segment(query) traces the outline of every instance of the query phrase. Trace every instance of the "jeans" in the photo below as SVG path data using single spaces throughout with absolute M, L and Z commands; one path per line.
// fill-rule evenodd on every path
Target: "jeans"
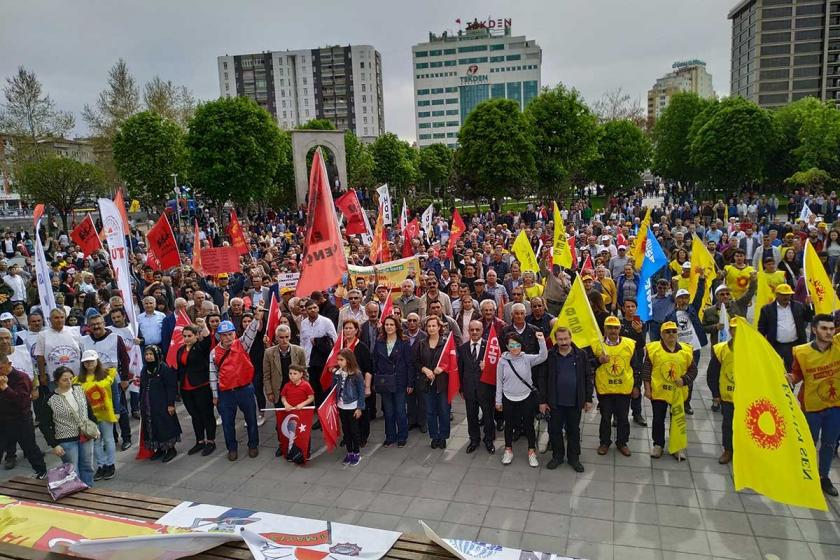
M 734 414 L 734 404 L 730 402 L 721 401 L 721 405 L 722 419 L 721 423 L 722 443 L 724 450 L 733 451 L 732 444 L 732 426 Z
M 93 465 L 93 457 L 94 443 L 92 440 L 88 440 L 83 443 L 78 440 L 73 441 L 59 443 L 65 453 L 62 458 L 62 462 L 67 463 L 72 463 L 76 469 L 80 479 L 89 486 L 93 487 L 93 476 L 94 472 Z
M 631 400 L 630 395 L 622 394 L 604 394 L 598 396 L 601 416 L 599 430 L 600 445 L 610 446 L 611 442 L 612 430 L 611 421 L 614 416 L 617 424 L 617 430 L 616 443 L 617 447 L 622 447 L 627 445 L 630 433 L 630 427 L 628 417 L 628 411 L 630 407 Z
M 113 428 L 114 423 L 106 421 L 99 421 L 98 424 L 100 431 L 100 438 L 94 441 L 94 454 L 97 467 L 115 465 L 116 444 L 113 436 L 114 432 Z
M 235 424 L 237 408 L 242 411 L 245 419 L 248 437 L 248 449 L 256 449 L 259 445 L 259 436 L 257 424 L 257 418 L 255 394 L 253 385 L 249 384 L 243 387 L 218 392 L 218 408 L 221 418 L 226 448 L 231 452 L 237 452 L 238 446 Z
M 819 473 L 821 478 L 827 478 L 829 473 L 836 443 L 840 434 L 840 407 L 833 407 L 817 412 L 806 412 L 805 414 L 815 445 L 819 439 L 820 445 L 818 449 L 819 463 Z
M 442 392 L 438 393 L 432 388 L 425 395 L 428 434 L 432 440 L 447 440 L 450 436 L 450 421 L 449 416 L 451 407 L 447 399 L 447 392 Z
M 130 423 L 131 418 L 128 412 L 128 407 L 127 407 L 125 391 L 119 391 L 119 399 L 120 403 L 119 407 L 118 422 L 120 430 L 120 436 L 124 442 L 132 442 L 131 426 Z
M 140 408 L 139 405 L 139 392 L 135 392 L 129 391 L 130 404 L 131 412 L 134 413 L 139 413 Z
M 581 410 L 576 406 L 551 406 L 549 421 L 549 437 L 552 448 L 553 458 L 562 461 L 566 456 L 570 464 L 579 461 L 580 451 L 580 432 Z M 564 443 L 563 431 L 566 435 L 567 447 Z
M 406 408 L 406 394 L 404 390 L 398 390 L 393 392 L 385 392 L 379 393 L 382 400 L 382 406 L 385 423 L 385 442 L 390 444 L 396 442 L 406 441 L 408 436 L 408 432 Z

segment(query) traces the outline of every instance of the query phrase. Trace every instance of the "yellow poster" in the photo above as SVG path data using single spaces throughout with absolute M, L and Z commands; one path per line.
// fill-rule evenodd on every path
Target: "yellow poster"
M 356 287 L 356 278 L 363 277 L 366 283 L 382 284 L 391 289 L 395 288 L 393 295 L 394 299 L 401 296 L 400 285 L 404 279 L 411 277 L 416 283 L 420 270 L 419 259 L 415 257 L 410 257 L 371 266 L 360 266 L 348 265 L 348 269 L 351 286 Z

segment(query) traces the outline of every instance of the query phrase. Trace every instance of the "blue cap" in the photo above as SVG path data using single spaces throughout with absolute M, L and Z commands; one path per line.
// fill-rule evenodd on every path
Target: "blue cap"
M 230 332 L 235 332 L 235 328 L 234 324 L 230 321 L 221 321 L 217 329 L 217 334 L 229 333 Z

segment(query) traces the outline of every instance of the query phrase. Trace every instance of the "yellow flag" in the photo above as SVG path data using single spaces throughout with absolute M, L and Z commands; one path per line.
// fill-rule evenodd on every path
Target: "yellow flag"
M 699 285 L 699 270 L 705 271 L 706 285 L 702 305 L 699 311 L 702 315 L 702 310 L 711 305 L 712 301 L 710 286 L 710 281 L 716 277 L 716 266 L 714 261 L 703 242 L 696 235 L 692 237 L 691 256 L 690 260 L 691 266 L 691 270 L 689 280 L 689 290 L 691 301 L 693 301 Z
M 685 410 L 685 401 L 687 393 L 682 387 L 673 386 L 673 390 L 670 393 L 670 430 L 668 442 L 668 452 L 673 455 L 679 451 L 686 449 L 688 444 L 687 435 L 687 426 Z
M 758 327 L 761 310 L 763 306 L 773 302 L 775 298 L 774 291 L 770 284 L 768 275 L 764 270 L 763 262 L 759 259 L 759 269 L 757 273 L 757 282 L 756 297 L 754 307 L 754 316 L 753 325 Z
M 644 218 L 641 223 L 637 236 L 630 248 L 629 254 L 631 259 L 633 260 L 634 266 L 637 271 L 640 270 L 644 259 L 645 247 L 645 243 L 651 220 L 651 208 L 648 207 Z
M 827 507 L 821 488 L 816 450 L 805 416 L 785 377 L 785 368 L 782 360 L 766 339 L 762 336 L 742 317 L 738 317 L 737 330 L 734 337 L 734 390 L 733 446 L 735 450 L 733 462 L 734 482 L 736 492 L 748 487 L 780 503 L 826 511 Z
M 553 202 L 553 209 L 554 232 L 553 243 L 553 263 L 564 268 L 572 268 L 572 261 L 571 252 L 568 243 L 562 217 L 556 202 Z
M 571 332 L 573 342 L 580 348 L 591 346 L 598 353 L 602 348 L 602 336 L 588 300 L 580 275 L 577 275 L 566 300 L 550 332 L 550 338 L 554 340 L 557 329 L 562 326 L 567 327 Z
M 138 212 L 140 209 L 140 204 L 139 200 L 135 199 L 131 202 L 129 209 L 129 212 Z
M 538 262 L 524 229 L 521 230 L 512 246 L 513 251 L 520 264 L 522 272 L 530 271 L 536 274 L 539 270 Z
M 818 256 L 810 241 L 806 241 L 804 256 L 804 276 L 807 289 L 813 303 L 816 314 L 832 314 L 838 308 L 836 293 L 825 269 L 820 261 Z

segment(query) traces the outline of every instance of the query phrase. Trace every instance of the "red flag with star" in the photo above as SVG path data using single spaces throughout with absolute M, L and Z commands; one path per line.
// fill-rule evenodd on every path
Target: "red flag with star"
M 336 446 L 339 440 L 340 428 L 339 415 L 337 405 L 336 389 L 333 387 L 317 411 L 321 426 L 324 440 L 327 451 L 332 451 Z
M 310 406 L 301 409 L 285 410 L 276 410 L 276 416 L 277 428 L 282 452 L 284 457 L 289 458 L 291 452 L 293 457 L 299 450 L 303 457 L 304 464 L 308 458 L 312 425 L 314 418 L 315 408 Z
M 457 363 L 457 354 L 455 340 L 452 332 L 450 332 L 445 345 L 438 362 L 437 367 L 448 373 L 448 387 L 447 394 L 448 402 L 451 403 L 454 398 L 460 391 L 460 380 L 459 371 Z
M 452 223 L 450 229 L 450 235 L 446 255 L 446 259 L 451 259 L 454 252 L 455 245 L 465 231 L 465 224 L 457 209 L 454 209 Z

